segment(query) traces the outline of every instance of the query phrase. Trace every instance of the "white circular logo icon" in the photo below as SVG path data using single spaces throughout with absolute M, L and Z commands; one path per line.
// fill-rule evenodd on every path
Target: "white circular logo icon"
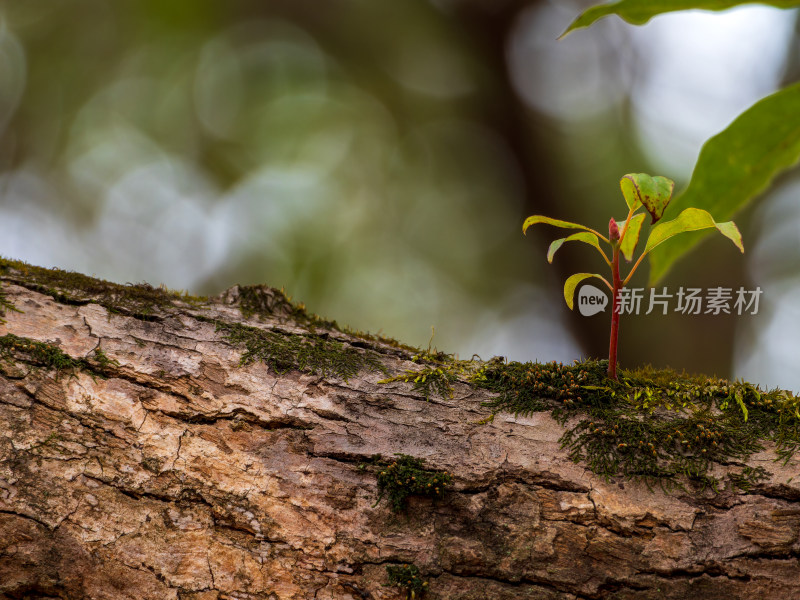
M 578 309 L 582 316 L 591 316 L 604 311 L 608 303 L 608 298 L 604 291 L 590 284 L 585 284 L 580 289 L 578 295 Z

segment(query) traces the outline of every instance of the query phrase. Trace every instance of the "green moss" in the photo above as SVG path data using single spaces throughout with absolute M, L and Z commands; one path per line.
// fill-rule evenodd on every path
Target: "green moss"
M 526 416 L 531 413 L 560 408 L 574 406 L 597 398 L 597 387 L 605 386 L 606 378 L 604 363 L 589 362 L 570 367 L 555 362 L 543 364 L 537 363 L 506 363 L 501 359 L 494 359 L 481 367 L 470 379 L 473 384 L 499 394 L 496 400 L 488 404 L 490 407 Z
M 438 367 L 428 367 L 419 371 L 407 370 L 399 375 L 379 381 L 379 383 L 384 384 L 401 381 L 413 384 L 412 389 L 429 401 L 433 394 L 445 398 L 452 398 L 453 394 L 452 384 L 457 380 L 457 376 L 454 370 L 440 366 Z
M 5 316 L 7 309 L 15 312 L 22 313 L 23 311 L 19 310 L 13 303 L 8 300 L 4 292 L 0 289 L 0 324 L 6 323 L 5 319 L 1 318 L 1 317 Z
M 242 314 L 246 319 L 252 316 L 267 317 L 284 317 L 295 323 L 312 328 L 318 327 L 338 330 L 338 324 L 334 321 L 328 321 L 308 311 L 303 303 L 294 303 L 283 289 L 278 290 L 261 285 L 253 286 L 239 286 L 239 307 Z
M 0 357 L 6 360 L 14 360 L 18 357 L 23 357 L 26 361 L 49 369 L 53 369 L 58 373 L 64 372 L 73 373 L 84 365 L 82 361 L 74 359 L 62 351 L 58 347 L 51 344 L 32 340 L 28 338 L 20 337 L 13 334 L 6 334 L 0 338 Z
M 40 445 L 44 446 L 53 443 L 58 442 L 64 438 L 56 431 L 51 431 L 51 432 Z
M 241 365 L 259 361 L 268 365 L 279 374 L 292 370 L 304 371 L 325 376 L 334 375 L 346 380 L 356 375 L 363 369 L 378 372 L 385 372 L 385 368 L 380 362 L 376 354 L 368 350 L 363 351 L 323 335 L 288 334 L 272 330 L 267 330 L 235 323 L 225 323 L 217 321 L 216 328 L 231 343 L 244 345 L 245 349 L 240 360 Z
M 59 303 L 75 305 L 97 303 L 113 313 L 125 314 L 143 320 L 155 320 L 157 312 L 179 304 L 198 306 L 209 301 L 204 297 L 190 295 L 186 292 L 170 290 L 164 286 L 154 287 L 146 283 L 123 285 L 56 268 L 47 269 L 15 260 L 0 258 L 0 274 L 6 279 L 33 290 L 50 296 Z M 308 311 L 303 303 L 295 303 L 284 291 L 257 284 L 257 286 L 239 286 L 239 307 L 244 317 L 279 317 L 308 328 L 313 332 L 318 328 L 338 331 L 366 341 L 374 341 L 413 353 L 419 350 L 390 338 L 339 326 L 336 321 L 328 320 Z M 8 310 L 17 310 L 0 291 L 0 317 Z
M 57 269 L 47 269 L 30 265 L 21 261 L 0 258 L 0 274 L 24 286 L 52 297 L 58 302 L 66 304 L 83 304 L 94 302 L 103 306 L 111 312 L 126 314 L 147 320 L 153 318 L 154 312 L 174 305 L 178 301 L 195 304 L 205 301 L 205 298 L 191 296 L 184 292 L 172 291 L 163 286 L 155 288 L 145 283 L 123 285 L 105 281 L 74 272 Z
M 406 565 L 388 566 L 386 568 L 389 585 L 392 586 L 403 588 L 407 591 L 407 598 L 413 599 L 422 596 L 428 588 L 428 582 L 421 578 L 419 570 L 417 566 L 413 564 L 404 564 Z
M 80 370 L 88 372 L 93 376 L 98 375 L 103 377 L 108 370 L 119 365 L 118 361 L 111 359 L 99 348 L 95 350 L 92 360 L 82 358 L 76 359 L 71 357 L 53 344 L 34 340 L 12 334 L 6 334 L 0 338 L 0 359 L 10 362 L 20 361 L 44 368 L 54 370 L 57 378 L 64 373 L 73 376 Z
M 713 464 L 744 462 L 754 453 L 762 450 L 765 441 L 775 442 L 779 459 L 788 460 L 800 447 L 800 399 L 780 390 L 763 391 L 750 384 L 655 370 L 622 371 L 618 381 L 609 380 L 605 375 L 606 361 L 590 361 L 568 366 L 559 364 L 489 362 L 473 376 L 472 383 L 499 394 L 489 405 L 496 410 L 526 415 L 534 412 L 549 411 L 563 424 L 578 421 L 562 436 L 561 443 L 574 461 L 585 462 L 592 471 L 605 477 L 622 476 L 642 479 L 668 489 L 681 486 L 681 475 L 700 485 L 716 488 L 720 482 L 709 474 Z M 748 489 L 766 476 L 764 469 L 742 466 L 741 472 L 731 475 L 731 481 L 737 488 Z
M 481 363 L 474 361 L 462 361 L 442 352 L 433 351 L 429 350 L 419 351 L 410 359 L 416 363 L 426 365 L 422 370 L 406 370 L 400 374 L 383 380 L 378 383 L 406 382 L 412 384 L 412 389 L 427 400 L 436 395 L 443 398 L 453 398 L 453 384 L 461 377 L 472 375 L 480 367 Z
M 437 499 L 444 496 L 448 487 L 452 485 L 453 478 L 450 473 L 425 469 L 422 460 L 403 454 L 398 454 L 396 460 L 383 464 L 378 474 L 378 497 L 375 506 L 379 504 L 383 497 L 387 496 L 393 511 L 398 512 L 405 509 L 407 498 L 412 495 L 428 496 Z
M 109 369 L 113 367 L 117 367 L 121 364 L 117 360 L 109 358 L 102 349 L 98 347 L 94 353 L 94 359 L 100 369 L 105 370 Z

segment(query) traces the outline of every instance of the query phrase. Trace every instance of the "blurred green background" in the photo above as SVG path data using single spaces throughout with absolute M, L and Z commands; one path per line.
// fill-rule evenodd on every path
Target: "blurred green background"
M 236 283 L 280 286 L 312 311 L 351 326 L 426 347 L 435 325 L 434 347 L 451 353 L 546 361 L 607 356 L 609 315 L 583 317 L 566 309 L 561 289 L 568 274 L 607 268 L 588 247 L 562 249 L 551 266 L 544 260 L 548 243 L 560 233 L 542 225 L 521 236 L 523 217 L 536 213 L 583 222 L 603 231 L 610 216 L 625 217 L 618 181 L 628 171 L 666 175 L 684 186 L 702 143 L 760 97 L 799 77 L 797 12 L 753 7 L 716 14 L 694 12 L 660 17 L 636 29 L 612 18 L 557 42 L 556 38 L 588 2 L 496 0 L 237 0 L 51 0 L 47 2 L 0 2 L 0 254 L 44 266 L 56 266 L 122 282 L 149 282 L 211 296 Z M 800 388 L 800 283 L 800 207 L 797 174 L 789 174 L 755 208 L 737 217 L 748 251 L 743 259 L 725 239 L 710 239 L 671 272 L 666 287 L 761 287 L 764 291 L 757 316 L 632 316 L 622 318 L 620 356 L 623 367 L 649 363 L 723 376 L 743 376 L 767 385 Z M 646 269 L 633 282 L 646 286 Z

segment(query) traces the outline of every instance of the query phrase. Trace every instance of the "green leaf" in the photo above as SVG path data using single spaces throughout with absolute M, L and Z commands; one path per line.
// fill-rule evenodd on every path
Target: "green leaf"
M 743 254 L 744 250 L 740 233 L 734 222 L 716 223 L 711 214 L 704 210 L 696 208 L 687 208 L 675 219 L 658 224 L 652 228 L 645 247 L 644 253 L 646 254 L 665 241 L 681 233 L 710 228 L 715 228 L 732 241 Z
M 708 140 L 702 149 L 688 187 L 682 194 L 674 199 L 667 212 L 667 216 L 677 213 L 680 209 L 692 206 L 707 210 L 720 219 L 731 219 L 737 211 L 745 207 L 766 188 L 777 175 L 796 164 L 800 156 L 800 84 L 795 84 L 759 101 L 733 121 L 725 130 Z M 661 279 L 674 263 L 700 241 L 701 236 L 691 236 L 669 245 L 666 249 L 651 257 L 651 285 Z
M 590 273 L 577 273 L 569 277 L 566 281 L 564 287 L 564 294 L 565 300 L 570 310 L 573 310 L 574 304 L 574 293 L 577 286 L 585 279 L 593 277 L 600 279 L 612 290 L 611 286 L 605 278 L 598 274 Z
M 641 213 L 632 217 L 628 224 L 628 228 L 625 233 L 620 242 L 620 249 L 623 255 L 629 263 L 632 259 L 634 250 L 638 242 L 642 225 L 645 217 L 645 213 Z
M 634 211 L 641 207 L 641 202 L 635 185 L 630 175 L 625 175 L 620 181 L 620 186 L 626 203 L 631 211 Z
M 581 229 L 592 233 L 605 241 L 609 240 L 591 228 L 579 224 L 555 219 L 540 215 L 534 215 L 529 217 L 524 221 L 522 229 L 524 234 L 531 225 L 542 223 L 569 229 Z
M 674 187 L 674 182 L 666 177 L 658 176 L 652 177 L 646 174 L 641 173 L 637 174 L 627 174 L 620 180 L 620 185 L 627 204 L 631 210 L 635 210 L 641 203 L 650 214 L 652 219 L 651 223 L 657 222 L 662 216 L 670 201 Z
M 728 221 L 721 223 L 716 223 L 717 230 L 730 240 L 739 248 L 740 252 L 744 253 L 744 249 L 741 234 L 738 228 L 733 221 Z
M 594 233 L 586 232 L 580 232 L 567 237 L 558 239 L 552 242 L 548 250 L 547 257 L 548 263 L 552 263 L 555 252 L 566 242 L 571 241 L 580 241 L 591 245 L 596 248 L 605 256 L 599 244 L 599 239 Z
M 746 422 L 748 419 L 748 410 L 744 402 L 743 397 L 741 391 L 737 389 L 735 392 L 735 398 L 737 403 L 743 414 L 744 421 Z
M 562 38 L 573 30 L 589 26 L 598 20 L 609 15 L 615 14 L 630 24 L 643 25 L 656 16 L 665 13 L 684 10 L 697 9 L 713 11 L 722 11 L 739 5 L 754 4 L 753 0 L 619 0 L 618 2 L 596 5 L 583 12 L 566 30 L 560 37 Z M 800 0 L 761 0 L 759 4 L 782 8 L 790 8 L 800 6 Z

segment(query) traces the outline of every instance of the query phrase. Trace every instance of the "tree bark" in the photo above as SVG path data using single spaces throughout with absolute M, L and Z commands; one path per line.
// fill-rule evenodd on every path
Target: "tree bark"
M 392 375 L 419 368 L 405 348 L 300 320 L 268 287 L 260 291 L 263 309 L 243 318 L 238 287 L 204 303 L 176 300 L 144 312 L 115 307 L 108 296 L 93 297 L 91 292 L 59 294 L 22 270 L 5 271 L 3 288 L 6 300 L 23 312 L 7 311 L 0 335 L 14 334 L 0 367 L 0 593 L 4 598 L 259 599 L 405 599 L 407 590 L 388 585 L 386 566 L 414 563 L 427 583 L 427 597 L 445 599 L 799 598 L 800 582 L 800 462 L 776 463 L 771 452 L 758 453 L 749 463 L 767 468 L 770 478 L 747 493 L 665 493 L 633 481 L 605 481 L 569 459 L 558 441 L 564 430 L 545 412 L 521 419 L 501 413 L 487 424 L 489 394 L 462 381 L 454 383 L 454 398 L 422 398 L 409 382 L 379 383 L 387 375 L 365 367 L 349 378 L 273 368 L 258 359 L 239 365 L 245 348 L 219 330 L 219 324 L 241 323 L 280 335 L 328 340 L 346 353 L 373 357 Z M 390 460 L 397 452 L 424 459 L 426 467 L 453 473 L 454 485 L 440 500 L 411 495 L 406 512 L 394 513 L 388 500 L 378 503 L 376 453 Z M 73 361 L 65 366 L 30 348 L 56 348 Z

